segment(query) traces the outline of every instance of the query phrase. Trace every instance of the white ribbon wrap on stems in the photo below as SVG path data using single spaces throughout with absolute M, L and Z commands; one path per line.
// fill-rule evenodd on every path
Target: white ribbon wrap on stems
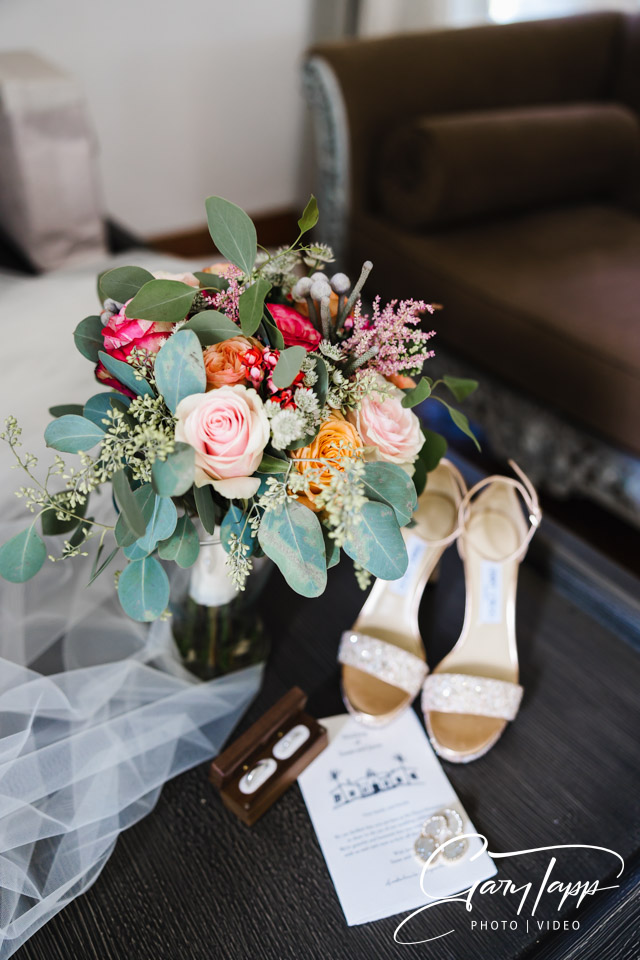
M 36 578 L 23 586 L 0 582 L 0 960 L 8 957 L 49 918 L 93 883 L 112 851 L 119 832 L 152 811 L 164 781 L 216 754 L 259 688 L 262 666 L 256 666 L 204 684 L 194 679 L 178 662 L 168 622 L 142 625 L 129 620 L 120 610 L 110 569 L 87 589 L 90 558 L 53 563 L 47 562 Z M 0 543 L 26 526 L 24 519 L 0 525 Z

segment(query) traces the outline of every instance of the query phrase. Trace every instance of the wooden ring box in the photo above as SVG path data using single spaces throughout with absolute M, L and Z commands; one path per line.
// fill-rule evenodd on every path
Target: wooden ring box
M 307 701 L 307 696 L 299 687 L 293 687 L 255 723 L 233 743 L 213 760 L 210 770 L 210 780 L 219 790 L 225 806 L 247 825 L 252 826 L 295 781 L 299 775 L 308 765 L 328 744 L 327 730 L 313 718 L 302 711 Z M 249 795 L 240 791 L 240 780 L 261 761 L 273 758 L 275 745 L 290 731 L 299 724 L 307 727 L 310 735 L 290 757 L 277 760 L 277 768 L 255 792 Z

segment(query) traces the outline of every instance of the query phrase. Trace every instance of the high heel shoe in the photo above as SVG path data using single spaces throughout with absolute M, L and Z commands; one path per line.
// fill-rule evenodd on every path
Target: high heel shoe
M 428 476 L 427 486 L 419 500 L 412 527 L 403 530 L 410 562 L 403 577 L 394 581 L 376 581 L 353 627 L 342 635 L 338 658 L 342 666 L 342 684 L 343 698 L 348 710 L 363 723 L 382 725 L 390 721 L 410 704 L 418 693 L 428 670 L 418 624 L 418 609 L 424 589 L 446 547 L 456 538 L 459 507 L 466 492 L 466 485 L 456 466 L 443 459 Z
M 427 678 L 423 686 L 422 707 L 432 746 L 441 757 L 453 762 L 469 762 L 482 756 L 496 743 L 507 725 L 517 715 L 523 690 L 518 682 L 519 676 L 515 626 L 515 610 L 518 569 L 542 517 L 536 492 L 530 481 L 513 461 L 508 461 L 519 479 L 501 476 L 490 476 L 471 488 L 460 503 L 458 550 L 464 563 L 466 590 L 465 617 L 461 635 L 455 646 Z M 523 514 L 517 494 L 521 496 L 528 514 L 528 525 Z

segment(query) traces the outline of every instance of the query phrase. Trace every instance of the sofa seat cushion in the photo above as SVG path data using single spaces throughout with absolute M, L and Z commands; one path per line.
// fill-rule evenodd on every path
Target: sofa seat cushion
M 621 446 L 640 454 L 640 217 L 611 206 L 584 205 L 513 217 L 487 224 L 422 234 L 413 233 L 373 217 L 359 218 L 353 225 L 354 258 L 374 260 L 374 271 L 368 285 L 370 295 L 379 291 L 383 297 L 415 297 L 442 303 L 445 309 L 438 317 L 438 337 L 481 365 Z
M 389 219 L 405 227 L 428 227 L 465 222 L 563 203 L 611 201 L 634 195 L 640 175 L 640 127 L 637 114 L 616 103 L 579 103 L 425 116 L 401 124 L 384 138 L 380 151 L 377 179 L 377 193 L 380 207 Z

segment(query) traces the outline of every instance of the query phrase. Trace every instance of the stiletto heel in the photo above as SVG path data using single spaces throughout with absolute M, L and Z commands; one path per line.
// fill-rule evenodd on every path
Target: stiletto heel
M 408 568 L 403 577 L 394 581 L 376 581 L 352 629 L 343 633 L 338 656 L 342 669 L 342 688 L 345 705 L 356 718 L 365 723 L 381 725 L 387 723 L 411 704 L 421 687 L 428 670 L 425 659 L 425 652 L 418 626 L 418 610 L 424 589 L 446 547 L 456 539 L 459 507 L 466 492 L 466 485 L 457 468 L 447 460 L 443 460 L 428 476 L 427 486 L 419 500 L 412 528 L 403 530 L 409 556 Z
M 433 747 L 440 756 L 452 762 L 469 762 L 482 756 L 496 743 L 509 721 L 516 717 L 523 691 L 518 682 L 519 676 L 515 626 L 515 611 L 518 569 L 542 517 L 535 488 L 513 460 L 508 462 L 520 479 L 493 475 L 473 486 L 460 502 L 458 550 L 464 563 L 466 590 L 465 617 L 461 635 L 455 646 L 426 680 L 423 687 L 422 704 L 426 725 Z M 528 513 L 528 526 L 516 495 L 521 496 Z

